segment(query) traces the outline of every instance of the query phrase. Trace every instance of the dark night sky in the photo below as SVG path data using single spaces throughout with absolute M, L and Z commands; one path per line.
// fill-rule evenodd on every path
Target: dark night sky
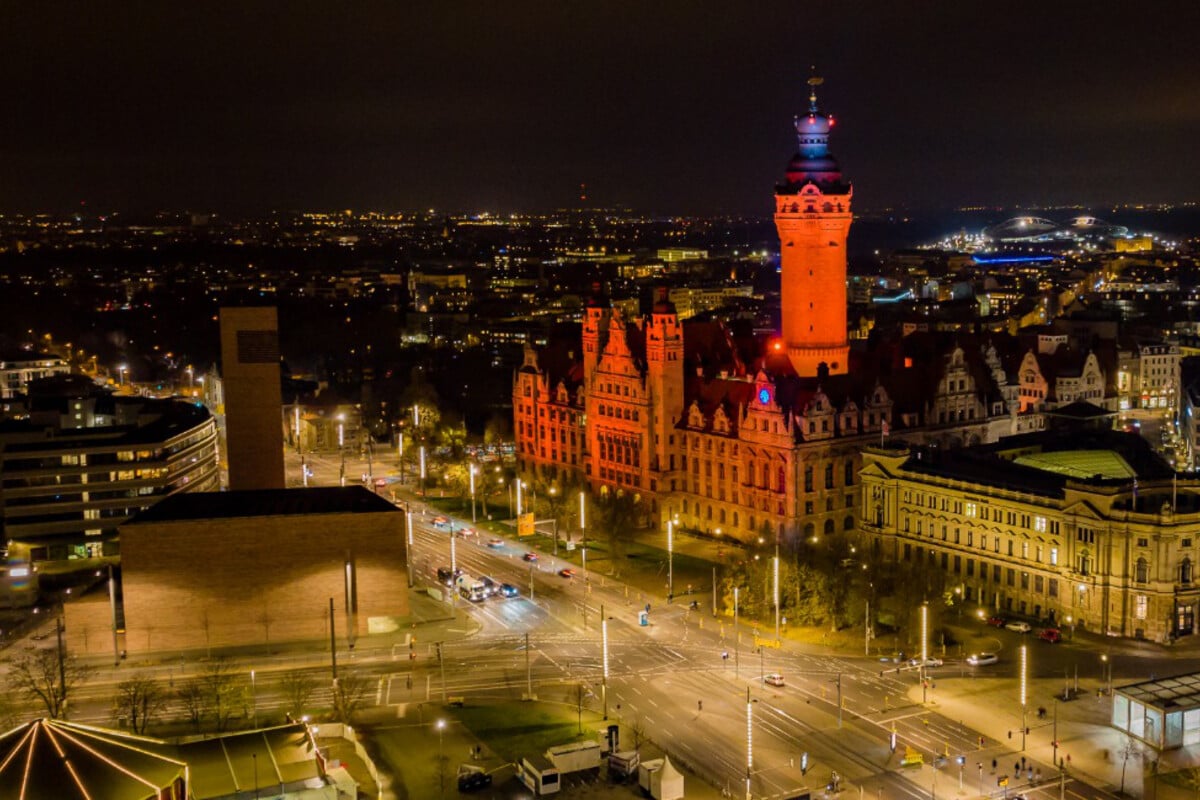
M 85 201 L 95 210 L 329 208 L 546 210 L 570 204 L 585 180 L 592 202 L 661 212 L 769 214 L 771 191 L 793 150 L 790 117 L 804 108 L 808 64 L 816 61 L 826 78 L 824 104 L 838 116 L 832 147 L 855 186 L 858 207 L 1200 200 L 1200 2 L 928 1 L 914 2 L 687 2 L 672 0 L 461 3 L 439 0 L 378 3 L 28 3 L 6 0 L 0 6 L 0 210 L 65 210 Z

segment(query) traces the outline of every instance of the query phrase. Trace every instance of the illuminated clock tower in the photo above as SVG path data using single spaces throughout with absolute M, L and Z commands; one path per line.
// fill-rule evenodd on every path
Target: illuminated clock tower
M 831 375 L 848 372 L 846 279 L 847 267 L 846 243 L 851 220 L 852 186 L 843 179 L 838 163 L 828 152 L 828 137 L 835 120 L 818 109 L 816 90 L 823 80 L 815 77 L 809 79 L 810 91 L 808 114 L 794 119 L 799 146 L 786 171 L 786 182 L 776 187 L 775 219 L 781 247 L 781 295 L 782 339 L 794 369 L 800 376 L 816 376 L 822 363 Z

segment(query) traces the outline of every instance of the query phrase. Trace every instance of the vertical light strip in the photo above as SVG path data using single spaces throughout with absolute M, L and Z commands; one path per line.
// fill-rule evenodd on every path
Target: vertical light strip
M 1026 706 L 1027 700 L 1027 646 L 1023 644 L 1020 648 L 1020 704 L 1022 707 Z

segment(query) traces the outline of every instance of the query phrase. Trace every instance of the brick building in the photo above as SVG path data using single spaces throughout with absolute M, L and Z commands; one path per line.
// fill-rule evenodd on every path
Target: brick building
M 335 631 L 340 641 L 393 630 L 409 613 L 403 512 L 362 487 L 201 493 L 172 496 L 122 527 L 121 594 L 125 634 L 122 649 L 132 652 L 227 647 L 329 637 L 329 599 L 333 598 Z M 77 652 L 113 652 L 108 598 L 67 605 L 68 633 Z

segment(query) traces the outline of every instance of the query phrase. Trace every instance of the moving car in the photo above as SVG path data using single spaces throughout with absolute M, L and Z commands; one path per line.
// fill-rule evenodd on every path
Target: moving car
M 764 682 L 769 685 L 780 687 L 785 686 L 785 680 L 782 674 L 778 673 L 772 673 L 765 675 Z
M 969 655 L 966 660 L 969 665 L 976 666 L 990 665 L 998 663 L 998 657 L 995 653 L 986 652 Z
M 456 578 L 462 576 L 463 572 L 462 568 L 457 568 L 452 571 L 449 567 L 439 567 L 437 571 L 438 581 L 447 586 L 452 586 Z
M 1028 623 L 1020 621 L 1008 622 L 1004 627 L 1008 630 L 1024 634 L 1028 633 L 1033 629 Z
M 439 527 L 439 528 L 447 526 L 449 522 L 448 518 L 444 516 L 437 516 L 433 518 L 432 523 L 435 527 Z
M 574 577 L 576 573 L 573 569 L 569 568 L 565 568 L 559 571 L 559 575 L 564 578 L 570 578 Z
M 924 667 L 941 667 L 944 663 L 942 659 L 934 657 L 928 657 L 925 661 Z M 921 667 L 921 659 L 917 657 L 909 660 L 909 667 Z
M 491 538 L 487 543 L 487 547 L 495 549 L 501 549 L 504 545 L 504 541 L 499 538 Z
M 993 616 L 986 621 L 989 626 L 1000 627 L 1004 627 L 1006 624 L 1006 620 L 1002 617 L 997 616 Z
M 500 595 L 507 598 L 519 596 L 519 591 L 517 587 L 508 583 L 502 583 L 499 590 Z
M 493 782 L 493 775 L 474 765 L 460 765 L 457 777 L 458 790 L 463 793 L 475 791 L 491 786 Z
M 538 554 L 533 552 L 526 552 L 523 557 L 523 560 L 527 562 L 534 562 L 538 561 Z
M 471 537 L 476 535 L 475 529 L 470 527 L 464 527 L 456 530 L 455 532 L 458 537 L 463 538 Z
M 1061 641 L 1062 637 L 1060 630 L 1053 628 L 1047 628 L 1040 631 L 1037 638 L 1050 643 L 1057 643 Z
M 489 576 L 480 576 L 479 581 L 483 584 L 485 596 L 491 596 L 497 593 L 500 584 Z

